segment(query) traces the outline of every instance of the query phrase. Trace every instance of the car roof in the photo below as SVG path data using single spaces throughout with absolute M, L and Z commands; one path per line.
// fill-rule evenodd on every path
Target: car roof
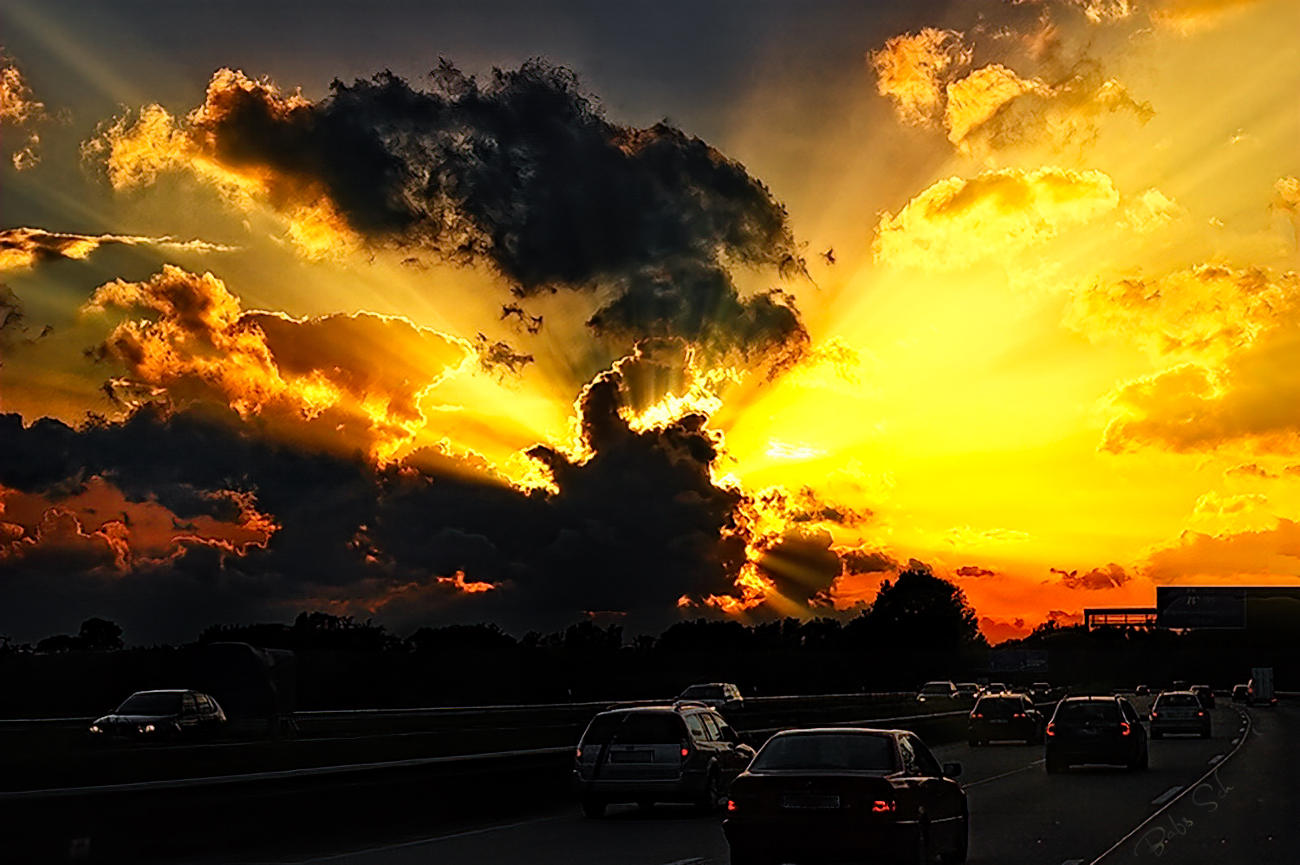
M 852 727 L 812 727 L 778 731 L 769 740 L 781 737 L 808 735 L 843 734 L 852 735 L 870 735 L 894 737 L 901 734 L 906 734 L 911 731 L 894 729 Z
M 693 701 L 681 701 L 676 703 L 648 706 L 635 706 L 615 707 L 597 714 L 599 715 L 638 713 L 643 714 L 665 714 L 676 713 L 686 710 L 703 710 L 712 711 L 711 707 L 701 702 Z
M 131 696 L 135 696 L 145 694 L 182 694 L 195 693 L 189 689 L 157 689 L 155 690 L 147 690 L 134 692 Z

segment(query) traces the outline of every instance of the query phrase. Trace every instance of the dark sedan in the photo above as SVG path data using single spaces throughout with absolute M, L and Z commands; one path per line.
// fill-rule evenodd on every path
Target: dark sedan
M 936 855 L 946 864 L 966 861 L 968 834 L 967 797 L 954 778 L 961 774 L 960 763 L 940 764 L 916 735 L 908 731 L 855 728 L 823 728 L 786 731 L 772 736 L 731 786 L 723 828 L 729 844 L 731 865 L 859 861 L 930 862 Z
M 137 692 L 128 697 L 113 713 L 97 719 L 89 728 L 90 735 L 97 738 L 124 737 L 145 740 L 169 740 L 177 737 L 216 732 L 226 725 L 226 716 L 216 700 L 206 694 L 188 690 L 155 690 Z
M 968 740 L 972 748 L 996 740 L 1022 740 L 1027 744 L 1042 744 L 1046 720 L 1027 696 L 1013 694 L 981 697 L 968 717 Z

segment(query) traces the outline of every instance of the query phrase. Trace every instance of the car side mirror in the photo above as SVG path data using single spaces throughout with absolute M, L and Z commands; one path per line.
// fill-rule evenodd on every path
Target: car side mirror
M 942 770 L 943 776 L 947 778 L 956 778 L 961 776 L 963 770 L 961 763 L 956 762 L 943 763 Z

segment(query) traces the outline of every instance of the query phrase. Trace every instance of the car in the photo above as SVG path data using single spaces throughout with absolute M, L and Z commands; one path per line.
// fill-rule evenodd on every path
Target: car
M 114 712 L 96 719 L 89 727 L 90 736 L 97 738 L 126 738 L 157 741 L 196 737 L 220 731 L 228 723 L 225 714 L 215 699 L 204 693 L 192 690 L 174 689 L 135 692 L 119 705 Z
M 968 742 L 973 748 L 995 740 L 1022 740 L 1027 744 L 1042 744 L 1046 720 L 1036 708 L 1030 698 L 1024 695 L 1004 694 L 1000 695 L 988 695 L 981 697 L 968 717 Z
M 1203 707 L 1207 709 L 1213 709 L 1215 706 L 1215 699 L 1213 691 L 1208 685 L 1194 685 L 1189 690 L 1198 697 Z
M 1234 686 L 1231 695 L 1232 702 L 1237 703 L 1243 703 L 1247 702 L 1249 694 L 1249 686 L 1243 683 Z
M 960 699 L 975 700 L 981 695 L 981 689 L 979 685 L 975 683 L 956 683 L 956 688 Z
M 916 700 L 920 702 L 931 702 L 950 703 L 958 700 L 959 692 L 953 682 L 940 680 L 925 683 L 919 691 Z
M 1193 691 L 1167 691 L 1161 693 L 1154 702 L 1150 714 L 1151 738 L 1159 739 L 1168 733 L 1185 733 L 1198 734 L 1203 738 L 1209 738 L 1211 734 L 1211 719 L 1209 711 Z
M 732 780 L 744 770 L 755 753 L 716 710 L 695 702 L 680 702 L 673 705 L 617 708 L 597 714 L 589 723 L 576 750 L 573 780 L 584 813 L 591 818 L 603 817 L 607 804 L 634 802 L 645 810 L 660 802 L 691 803 L 704 813 L 715 813 Z
M 966 795 L 955 779 L 961 775 L 960 763 L 940 764 L 926 745 L 909 730 L 839 727 L 790 730 L 776 733 L 764 744 L 746 771 L 731 785 L 722 828 L 729 845 L 731 865 L 819 862 L 869 859 L 928 863 L 937 855 L 944 863 L 962 863 L 967 857 L 969 825 Z
M 677 700 L 701 702 L 716 710 L 736 711 L 743 708 L 744 700 L 737 685 L 729 683 L 703 683 L 687 687 L 679 696 Z
M 1148 766 L 1147 734 L 1138 715 L 1126 698 L 1113 696 L 1087 696 L 1078 695 L 1064 697 L 1058 704 L 1045 730 L 1045 767 L 1048 774 L 1060 773 L 1074 764 L 1103 764 L 1124 765 L 1131 771 L 1145 770 Z
M 1134 693 L 1137 696 L 1146 696 L 1150 695 L 1150 687 L 1145 684 L 1140 684 L 1136 686 Z
M 1046 682 L 1034 682 L 1029 689 L 1029 696 L 1036 700 L 1047 699 L 1050 695 L 1053 686 Z
M 1009 692 L 1008 686 L 1003 683 L 991 683 L 985 687 L 985 693 L 991 695 L 995 695 Z

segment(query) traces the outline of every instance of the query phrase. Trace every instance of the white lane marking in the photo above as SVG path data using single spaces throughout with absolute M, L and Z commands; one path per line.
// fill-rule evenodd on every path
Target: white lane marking
M 670 863 L 666 863 L 666 865 L 699 865 L 708 861 L 703 858 L 696 857 L 694 858 L 676 860 Z
M 1230 744 L 1235 746 L 1239 743 L 1240 739 L 1238 737 L 1237 739 L 1233 739 Z
M 1219 754 L 1212 757 L 1206 764 L 1212 765 L 1217 763 L 1223 759 L 1224 755 L 1223 754 Z
M 1180 785 L 1171 788 L 1159 796 L 1151 801 L 1151 805 L 1162 805 L 1184 788 Z
M 548 817 L 539 818 L 444 835 L 431 837 L 393 844 L 364 848 L 344 853 L 302 860 L 297 860 L 298 865 L 309 865 L 309 863 L 326 862 L 349 859 L 369 854 L 422 846 L 449 840 L 479 835 L 526 826 L 567 819 L 571 819 L 572 815 L 557 815 Z
M 1018 769 L 994 776 L 967 783 L 962 785 L 965 790 L 975 786 L 1008 777 L 1030 769 L 1045 762 L 1042 758 Z
M 1063 862 L 1062 865 L 1083 865 L 1085 860 L 1081 859 L 1071 859 Z

